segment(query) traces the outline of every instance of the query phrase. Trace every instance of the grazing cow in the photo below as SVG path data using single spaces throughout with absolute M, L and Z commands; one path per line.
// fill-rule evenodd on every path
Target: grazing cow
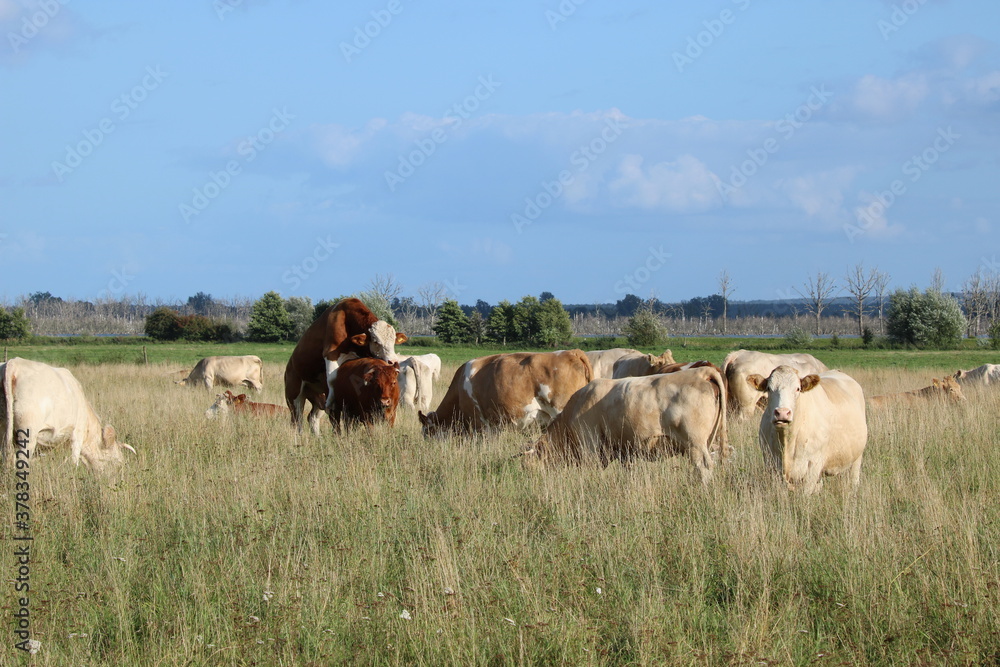
M 793 367 L 804 375 L 821 373 L 830 369 L 812 355 L 803 353 L 791 354 L 771 354 L 757 351 L 739 350 L 729 353 L 725 358 L 722 369 L 727 382 L 730 414 L 740 420 L 752 417 L 758 408 L 763 408 L 765 401 L 765 392 L 757 390 L 745 380 L 754 373 L 767 378 L 773 369 L 781 365 Z
M 420 355 L 398 355 L 398 359 L 401 364 L 407 359 L 416 359 L 421 362 L 431 370 L 432 374 L 432 380 L 436 381 L 440 377 L 441 371 L 441 359 L 437 354 L 431 353 Z
M 610 349 L 587 351 L 586 354 L 592 366 L 594 379 L 601 378 L 613 378 L 614 363 L 626 355 L 641 355 L 640 351 L 629 348 L 615 348 Z
M 479 430 L 511 424 L 524 428 L 536 422 L 543 427 L 559 414 L 573 393 L 592 380 L 592 371 L 589 360 L 580 349 L 544 353 L 509 353 L 492 355 L 471 360 L 457 370 L 447 391 L 436 411 L 428 414 L 418 412 L 425 437 L 446 430 Z
M 78 465 L 81 459 L 89 469 L 95 472 L 103 472 L 123 462 L 125 449 L 135 454 L 133 447 L 117 440 L 116 430 L 110 425 L 103 425 L 84 394 L 82 386 L 69 370 L 19 358 L 13 358 L 0 366 L 4 408 L 3 455 L 11 465 L 14 459 L 14 443 L 27 433 L 25 446 L 30 460 L 35 457 L 36 448 L 47 449 L 68 445 L 74 462 Z
M 253 354 L 243 356 L 212 356 L 201 359 L 187 377 L 175 383 L 184 386 L 200 386 L 210 390 L 214 385 L 231 386 L 245 385 L 258 392 L 263 389 L 262 376 L 262 360 Z
M 398 380 L 400 391 L 400 403 L 409 408 L 425 412 L 429 410 L 433 392 L 433 381 L 434 377 L 432 368 L 426 365 L 421 359 L 424 355 L 407 357 L 400 362 L 400 371 Z
M 381 359 L 371 358 L 360 358 L 347 361 L 341 365 L 334 382 L 335 398 L 331 409 L 330 418 L 336 432 L 340 433 L 340 421 L 342 417 L 346 423 L 361 422 L 371 427 L 376 421 L 385 420 L 391 427 L 394 423 L 400 395 L 398 380 L 400 366 L 398 362 L 389 363 Z
M 727 454 L 726 391 L 722 375 L 717 368 L 704 366 L 665 374 L 618 379 L 596 379 L 575 393 L 560 414 L 548 427 L 534 449 L 525 454 L 538 456 L 541 461 L 551 458 L 580 460 L 586 454 L 596 455 L 604 466 L 614 458 L 626 462 L 634 456 L 649 458 L 666 453 L 687 454 L 701 482 L 708 483 L 713 469 L 712 449 Z
M 904 403 L 925 402 L 936 399 L 960 402 L 965 400 L 961 387 L 953 376 L 946 376 L 942 379 L 932 378 L 932 385 L 920 389 L 904 392 L 880 395 L 871 397 L 869 401 L 872 406 L 881 407 L 895 403 Z
M 675 362 L 664 364 L 658 364 L 651 366 L 648 375 L 672 373 L 684 370 L 688 370 L 694 368 L 709 367 L 713 368 L 721 374 L 721 369 L 709 361 L 705 360 L 699 360 L 687 362 Z
M 612 375 L 614 379 L 643 376 L 650 374 L 651 368 L 655 366 L 675 363 L 671 350 L 667 349 L 663 354 L 659 355 L 637 353 L 623 356 L 614 363 Z
M 765 462 L 780 473 L 790 489 L 801 487 L 807 494 L 821 489 L 823 476 L 838 475 L 849 470 L 854 487 L 859 483 L 863 455 L 868 435 L 863 391 L 859 383 L 845 373 L 836 370 L 804 375 L 791 366 L 780 365 L 766 377 L 753 373 L 745 380 L 757 391 L 766 392 L 767 404 L 759 426 L 758 436 Z
M 983 387 L 1000 384 L 1000 365 L 996 364 L 985 364 L 971 370 L 958 370 L 953 376 L 956 381 L 961 385 Z
M 219 415 L 227 415 L 230 411 L 240 414 L 250 414 L 256 416 L 282 416 L 287 415 L 287 407 L 273 404 L 250 401 L 246 394 L 235 395 L 228 390 L 223 394 L 218 394 L 217 399 L 206 412 L 206 417 L 212 419 Z
M 322 407 L 329 412 L 334 396 L 332 388 L 340 365 L 350 359 L 361 357 L 373 357 L 392 362 L 396 361 L 395 345 L 405 343 L 408 336 L 396 332 L 392 326 L 376 317 L 358 298 L 347 298 L 330 307 L 310 325 L 296 345 L 287 364 L 284 377 L 286 401 L 290 410 L 292 422 L 300 432 L 304 405 L 307 400 L 313 405 L 308 418 L 312 432 L 318 434 L 319 400 L 326 398 Z

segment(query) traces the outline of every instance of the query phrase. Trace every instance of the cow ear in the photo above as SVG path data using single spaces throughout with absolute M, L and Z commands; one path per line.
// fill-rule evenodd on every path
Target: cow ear
M 397 332 L 396 337 L 395 344 L 399 345 L 405 343 L 409 340 L 407 335 L 405 333 L 401 333 Z
M 369 384 L 372 380 L 374 376 L 374 370 L 370 370 L 365 373 L 364 372 L 363 379 L 365 384 Z
M 767 380 L 758 374 L 752 374 L 746 378 L 748 384 L 753 388 L 759 391 L 763 392 L 767 391 Z
M 351 337 L 350 340 L 352 344 L 362 347 L 366 345 L 367 341 L 367 334 L 361 333 L 362 334 L 357 334 Z
M 803 393 L 809 391 L 820 384 L 820 376 L 816 374 L 810 374 L 801 379 L 800 384 L 800 389 Z
M 937 378 L 932 378 L 932 386 L 936 387 L 940 387 L 941 385 L 941 381 Z
M 421 411 L 418 411 L 418 419 L 421 424 L 421 425 L 425 425 L 428 423 L 428 419 L 426 415 Z
M 399 374 L 400 370 L 400 365 L 398 361 L 394 361 L 391 367 L 392 368 L 393 368 L 397 375 Z
M 116 440 L 116 431 L 112 425 L 106 425 L 103 430 L 102 435 L 102 440 L 104 448 L 109 448 L 113 446 Z

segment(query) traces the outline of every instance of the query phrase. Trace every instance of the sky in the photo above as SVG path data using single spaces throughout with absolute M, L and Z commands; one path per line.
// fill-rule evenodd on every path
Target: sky
M 38 290 L 81 301 L 129 296 L 182 301 L 199 291 L 221 298 L 260 296 L 271 290 L 316 301 L 366 289 L 376 275 L 391 276 L 409 296 L 436 282 L 461 303 L 511 301 L 548 290 L 565 303 L 611 303 L 629 293 L 673 302 L 718 293 L 721 273 L 729 274 L 732 300 L 796 298 L 810 277 L 825 272 L 841 286 L 848 269 L 859 264 L 887 272 L 893 287 L 927 286 L 937 268 L 955 292 L 973 273 L 1000 271 L 1000 4 L 993 0 L 712 0 L 708 1 L 488 0 L 466 3 L 425 0 L 358 0 L 347 4 L 302 0 L 211 0 L 147 3 L 0 0 L 0 265 L 0 300 L 9 303 Z

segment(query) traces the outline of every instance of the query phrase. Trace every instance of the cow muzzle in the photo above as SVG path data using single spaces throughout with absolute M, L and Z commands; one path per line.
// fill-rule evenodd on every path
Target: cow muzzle
M 776 426 L 786 426 L 790 424 L 792 420 L 792 411 L 788 408 L 775 408 L 773 412 L 772 423 Z

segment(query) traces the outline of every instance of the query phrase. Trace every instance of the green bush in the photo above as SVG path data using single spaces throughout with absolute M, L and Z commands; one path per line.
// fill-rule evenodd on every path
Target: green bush
M 988 330 L 988 335 L 991 349 L 1000 350 L 1000 320 L 995 320 L 990 326 Z
M 863 347 L 867 348 L 871 346 L 875 338 L 874 332 L 871 328 L 867 326 L 863 328 L 861 339 Z
M 151 338 L 160 341 L 170 341 L 177 340 L 180 336 L 182 331 L 181 326 L 181 317 L 179 313 L 167 307 L 158 307 L 151 314 L 146 317 L 144 328 L 145 334 Z
M 813 337 L 811 333 L 800 327 L 795 327 L 785 334 L 782 347 L 788 349 L 803 349 L 811 346 Z
M 629 345 L 633 347 L 657 347 L 663 344 L 667 337 L 667 331 L 650 308 L 641 308 L 628 321 L 624 329 Z
M 438 310 L 436 322 L 433 329 L 439 340 L 444 343 L 461 343 L 468 342 L 469 336 L 469 321 L 456 300 L 446 300 Z
M 276 342 L 284 340 L 290 340 L 294 334 L 295 326 L 285 308 L 284 303 L 279 294 L 274 291 L 269 291 L 253 304 L 246 338 L 252 342 Z
M 888 337 L 894 344 L 914 346 L 918 348 L 947 349 L 954 349 L 958 347 L 967 325 L 967 321 L 957 300 L 937 290 L 926 290 L 923 294 L 914 287 L 907 291 L 897 290 L 890 298 L 887 326 Z
M 9 312 L 5 308 L 0 308 L 0 339 L 7 340 L 20 340 L 26 338 L 30 332 L 30 324 L 23 308 L 15 308 Z

